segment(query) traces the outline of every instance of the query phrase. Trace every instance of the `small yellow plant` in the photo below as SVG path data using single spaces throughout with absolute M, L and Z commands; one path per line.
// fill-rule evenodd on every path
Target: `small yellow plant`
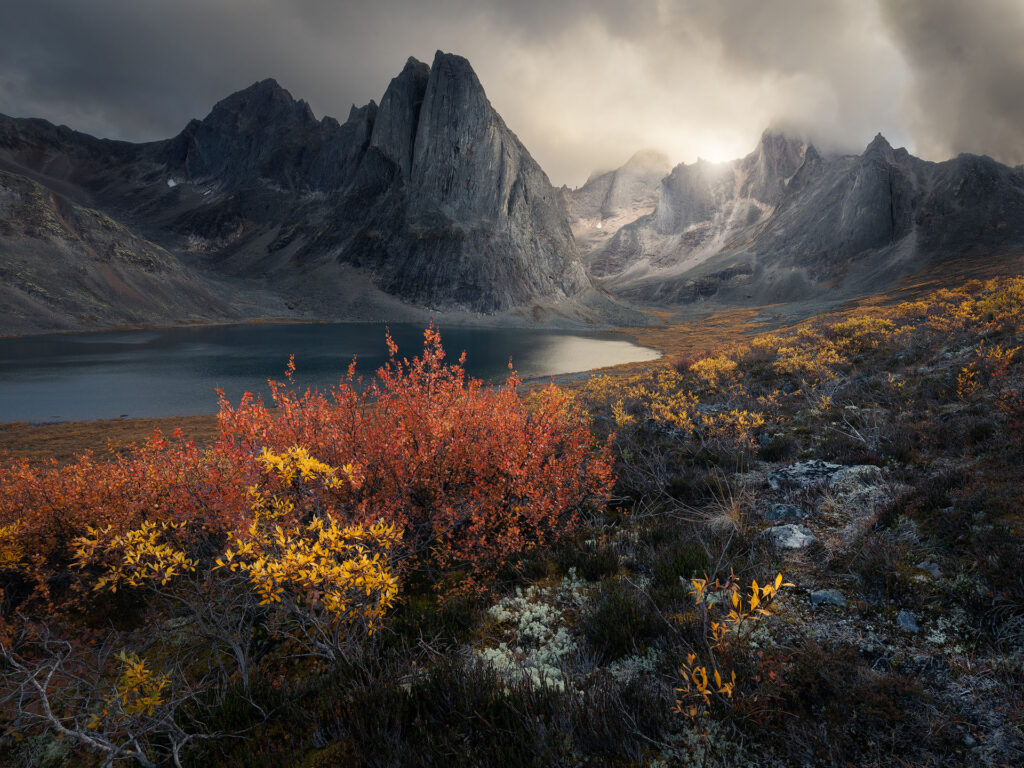
M 279 603 L 286 599 L 294 600 L 310 609 L 321 610 L 334 618 L 349 621 L 363 620 L 370 630 L 393 604 L 397 594 L 397 579 L 392 576 L 386 554 L 401 539 L 401 533 L 393 526 L 380 522 L 368 528 L 360 526 L 343 526 L 335 521 L 314 517 L 309 523 L 286 528 L 280 526 L 264 527 L 254 523 L 243 537 L 232 535 L 231 544 L 215 562 L 214 568 L 245 574 L 263 605 Z
M 770 607 L 781 588 L 794 586 L 779 573 L 773 581 L 763 585 L 753 580 L 745 596 L 735 575 L 731 574 L 728 580 L 711 582 L 708 578 L 693 578 L 690 583 L 696 605 L 705 614 L 708 631 L 708 643 L 712 650 L 724 651 L 728 641 L 739 634 L 744 625 L 750 626 L 757 620 L 770 614 Z M 724 677 L 717 664 L 697 664 L 697 654 L 691 652 L 680 669 L 683 686 L 676 689 L 677 697 L 675 711 L 692 718 L 705 711 L 716 694 L 731 702 L 736 691 L 737 679 L 734 669 Z M 723 610 L 728 611 L 716 619 L 715 614 L 722 614 Z
M 979 371 L 977 362 L 972 362 L 966 366 L 962 367 L 957 377 L 957 394 L 958 398 L 965 401 L 970 399 L 978 389 L 980 385 L 978 378 Z
M 698 401 L 696 397 L 689 392 L 682 390 L 671 392 L 662 390 L 651 394 L 646 404 L 653 418 L 657 420 L 670 425 L 684 432 L 689 432 L 694 429 Z
M 778 358 L 773 365 L 776 372 L 793 376 L 814 384 L 833 378 L 836 374 L 834 367 L 846 362 L 833 342 L 823 340 L 820 336 L 805 333 L 800 338 L 802 344 L 782 347 L 778 348 Z
M 264 447 L 257 459 L 270 471 L 274 471 L 286 483 L 291 483 L 297 480 L 306 481 L 319 480 L 329 488 L 340 488 L 347 482 L 358 486 L 358 474 L 355 466 L 350 463 L 336 469 L 310 456 L 306 449 L 298 446 L 292 446 L 280 455 Z M 344 479 L 338 475 L 344 475 Z
M 124 722 L 139 718 L 153 717 L 161 706 L 167 703 L 167 693 L 170 686 L 169 677 L 157 673 L 141 658 L 134 653 L 128 654 L 123 650 L 116 654 L 121 663 L 121 670 L 111 692 L 106 696 L 99 710 L 94 712 L 86 723 L 86 728 L 91 731 L 96 731 L 105 723 L 109 727 L 112 722 Z
M 715 357 L 707 357 L 697 361 L 690 366 L 690 372 L 711 391 L 717 389 L 724 383 L 734 383 L 736 378 L 738 365 L 735 360 L 723 354 Z
M 19 540 L 20 525 L 17 521 L 4 525 L 0 525 L 0 571 L 17 568 L 24 562 L 24 552 Z
M 840 337 L 842 346 L 849 352 L 855 352 L 867 349 L 874 349 L 892 340 L 903 330 L 898 328 L 893 320 L 873 314 L 864 314 L 853 316 L 832 324 L 829 329 L 835 334 Z
M 702 423 L 702 429 L 710 440 L 725 448 L 751 450 L 754 446 L 754 430 L 765 425 L 765 417 L 759 413 L 741 409 L 734 409 L 724 413 L 711 414 L 704 417 Z
M 165 702 L 165 691 L 170 683 L 166 676 L 156 674 L 141 658 L 134 654 L 127 654 L 121 650 L 119 657 L 123 665 L 121 674 L 117 682 L 115 691 L 122 711 L 129 716 L 153 716 L 157 708 Z
M 196 561 L 190 558 L 180 549 L 164 540 L 168 535 L 183 528 L 185 523 L 166 522 L 158 524 L 146 520 L 141 527 L 122 534 L 113 535 L 111 525 L 101 529 L 87 527 L 87 535 L 75 539 L 73 543 L 74 564 L 81 569 L 96 560 L 98 555 L 107 562 L 106 572 L 93 585 L 94 590 L 108 590 L 114 594 L 120 586 L 139 587 L 150 581 L 164 586 L 176 576 L 195 571 Z
M 616 427 L 620 429 L 624 427 L 632 425 L 636 422 L 636 418 L 626 411 L 622 400 L 619 400 L 612 405 L 612 412 Z
M 736 672 L 732 671 L 728 679 L 724 680 L 719 670 L 714 667 L 710 679 L 706 665 L 696 665 L 696 654 L 690 652 L 679 670 L 685 686 L 674 689 L 681 696 L 676 701 L 675 711 L 694 719 L 710 705 L 713 694 L 724 696 L 727 700 L 731 700 L 736 686 Z
M 887 375 L 887 382 L 893 389 L 896 393 L 902 392 L 906 382 L 903 378 L 890 372 Z

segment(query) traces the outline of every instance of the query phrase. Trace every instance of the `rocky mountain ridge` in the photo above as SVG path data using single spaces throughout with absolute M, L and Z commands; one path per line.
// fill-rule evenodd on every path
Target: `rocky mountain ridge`
M 245 316 L 245 304 L 258 314 L 395 319 L 444 311 L 475 315 L 512 314 L 528 320 L 620 321 L 630 313 L 593 285 L 580 261 L 562 196 L 493 108 L 467 60 L 439 51 L 431 66 L 411 58 L 377 103 L 352 108 L 344 124 L 329 117 L 317 120 L 305 102 L 296 100 L 273 80 L 262 81 L 219 102 L 204 120 L 193 120 L 173 139 L 142 144 L 101 140 L 41 121 L 0 117 L 0 169 L 35 182 L 74 203 L 103 213 L 227 299 L 226 305 L 209 304 L 208 316 Z M 69 296 L 82 286 L 57 284 L 44 289 L 45 314 L 57 328 L 89 324 Z M 36 282 L 48 259 L 19 263 L 19 284 Z M 31 311 L 4 317 L 5 332 L 37 325 Z M 34 244 L 22 233 L 21 250 L 30 251 Z M 106 297 L 113 308 L 120 302 L 115 291 Z
M 883 290 L 900 278 L 926 268 L 976 254 L 1024 254 L 1024 172 L 1001 165 L 987 156 L 963 155 L 941 163 L 923 161 L 891 146 L 879 133 L 861 155 L 824 155 L 804 139 L 766 130 L 755 150 L 744 158 L 726 163 L 699 162 L 678 165 L 660 181 L 652 211 L 622 224 L 600 242 L 580 238 L 589 247 L 583 257 L 595 277 L 614 294 L 645 304 L 682 304 L 711 297 L 730 303 L 764 304 L 824 297 L 835 299 Z M 590 194 L 586 186 L 568 194 L 571 210 L 579 212 Z M 577 212 L 573 228 L 585 227 L 586 216 Z M 641 198 L 650 201 L 649 188 Z
M 804 138 L 768 130 L 750 155 L 724 164 L 700 161 L 671 168 L 663 154 L 643 150 L 613 172 L 596 173 L 578 190 L 554 189 L 544 172 L 493 108 L 468 61 L 439 51 L 430 65 L 410 58 L 377 102 L 352 107 L 345 122 L 316 115 L 270 78 L 221 100 L 203 120 L 193 120 L 173 139 L 139 144 L 98 139 L 36 119 L 0 118 L 0 263 L 6 302 L 0 313 L 0 334 L 130 324 L 230 320 L 264 317 L 419 320 L 435 315 L 472 322 L 624 325 L 644 321 L 632 306 L 678 306 L 705 299 L 751 305 L 809 300 L 833 301 L 886 289 L 908 275 L 974 255 L 1003 259 L 1024 254 L 1024 170 L 968 154 L 941 163 L 923 162 L 877 136 L 859 156 L 822 153 Z M 24 227 L 21 220 L 49 220 L 59 211 L 72 211 L 83 226 Z M 101 264 L 118 263 L 116 281 Z

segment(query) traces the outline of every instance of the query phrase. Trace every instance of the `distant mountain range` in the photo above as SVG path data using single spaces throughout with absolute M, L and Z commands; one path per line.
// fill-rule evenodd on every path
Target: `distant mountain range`
M 581 189 L 557 189 L 492 107 L 467 60 L 439 51 L 430 66 L 411 58 L 377 103 L 352 108 L 346 122 L 315 118 L 308 106 L 268 79 L 230 96 L 170 140 L 139 144 L 102 140 L 36 119 L 0 118 L 0 335 L 60 329 L 277 317 L 332 319 L 422 319 L 431 314 L 495 322 L 627 324 L 640 319 L 630 305 L 670 305 L 714 297 L 727 302 L 758 303 L 850 295 L 879 289 L 916 270 L 967 254 L 1017 252 L 1024 248 L 1024 171 L 966 154 L 944 163 L 926 163 L 876 137 L 862 155 L 824 156 L 804 140 L 766 131 L 754 153 L 731 163 L 671 166 L 658 152 L 639 152 L 621 169 L 592 176 Z
M 635 159 L 616 172 L 591 178 L 583 187 L 566 193 L 578 242 L 585 245 L 584 260 L 593 276 L 617 296 L 645 304 L 680 304 L 712 297 L 723 302 L 758 305 L 820 297 L 833 300 L 883 290 L 909 274 L 969 256 L 1018 257 L 1024 254 L 1024 170 L 999 164 L 987 156 L 962 155 L 939 164 L 920 160 L 877 135 L 861 155 L 822 155 L 807 141 L 767 130 L 753 153 L 733 162 L 680 164 L 663 176 L 637 172 Z M 612 193 L 619 185 L 633 190 L 623 198 Z

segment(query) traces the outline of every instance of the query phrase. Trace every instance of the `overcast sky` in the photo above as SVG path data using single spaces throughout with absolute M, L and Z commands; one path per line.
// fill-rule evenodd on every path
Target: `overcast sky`
M 579 185 L 594 169 L 615 167 L 640 148 L 662 149 L 673 162 L 738 158 L 752 149 L 762 130 L 771 125 L 799 130 L 827 148 L 860 151 L 876 132 L 928 159 L 943 159 L 962 151 L 986 153 L 1013 165 L 1024 161 L 1024 0 L 516 0 L 0 0 L 0 112 L 17 116 L 38 116 L 101 136 L 140 141 L 174 136 L 191 117 L 203 117 L 217 100 L 262 78 L 274 77 L 297 98 L 307 99 L 316 114 L 345 118 L 350 104 L 377 100 L 410 55 L 429 62 L 437 48 L 469 58 L 494 105 L 556 184 Z

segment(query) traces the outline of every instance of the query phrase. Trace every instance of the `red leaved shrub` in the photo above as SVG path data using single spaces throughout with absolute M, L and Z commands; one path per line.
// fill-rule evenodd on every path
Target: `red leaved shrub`
M 348 377 L 329 392 L 296 393 L 275 382 L 272 386 L 275 410 L 248 396 L 236 408 L 221 402 L 221 438 L 214 451 L 221 455 L 249 456 L 265 447 L 279 452 L 294 444 L 302 446 L 318 459 L 334 466 L 352 463 L 361 482 L 337 491 L 325 504 L 335 513 L 366 524 L 382 517 L 405 528 L 408 553 L 420 566 L 464 569 L 470 575 L 493 571 L 512 557 L 570 533 L 582 508 L 605 503 L 612 483 L 611 456 L 590 434 L 588 415 L 567 394 L 550 385 L 527 403 L 518 393 L 519 379 L 512 373 L 502 386 L 484 387 L 481 381 L 466 376 L 461 357 L 457 364 L 447 364 L 438 331 L 426 329 L 423 354 L 411 360 L 401 357 L 389 336 L 390 359 L 367 389 L 359 393 L 351 368 Z
M 287 383 L 271 382 L 274 402 L 268 405 L 248 394 L 234 407 L 221 397 L 219 440 L 207 452 L 181 440 L 166 441 L 158 434 L 130 454 L 105 463 L 87 455 L 69 466 L 32 466 L 24 462 L 0 466 L 0 582 L 28 581 L 42 597 L 69 571 L 71 541 L 92 526 L 129 530 L 145 520 L 190 520 L 210 537 L 243 529 L 254 512 L 250 488 L 265 482 L 266 466 L 258 459 L 264 448 L 280 453 L 296 445 L 333 467 L 348 467 L 357 482 L 301 488 L 303 493 L 318 495 L 300 508 L 318 510 L 344 521 L 368 523 L 383 519 L 404 529 L 404 561 L 437 580 L 444 572 L 464 574 L 466 584 L 494 572 L 511 559 L 571 532 L 582 509 L 606 502 L 613 481 L 610 451 L 591 436 L 588 416 L 569 396 L 551 385 L 527 401 L 516 391 L 520 382 L 513 372 L 501 386 L 487 387 L 464 373 L 463 360 L 447 364 L 438 331 L 428 328 L 421 357 L 403 359 L 389 336 L 390 359 L 367 388 L 360 388 L 353 369 L 329 392 L 294 392 Z

